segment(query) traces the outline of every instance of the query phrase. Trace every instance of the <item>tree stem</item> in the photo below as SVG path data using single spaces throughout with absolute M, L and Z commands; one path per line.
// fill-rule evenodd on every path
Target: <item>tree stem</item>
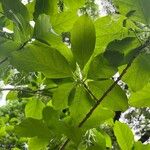
M 150 36 L 147 41 L 142 45 L 135 49 L 136 53 L 133 57 L 129 62 L 125 68 L 115 82 L 111 85 L 110 86 L 103 94 L 101 97 L 90 110 L 85 116 L 81 122 L 80 122 L 78 126 L 79 128 L 83 126 L 84 123 L 88 120 L 95 110 L 100 104 L 105 97 L 112 91 L 117 84 L 122 78 L 126 73 L 128 69 L 129 69 L 133 62 L 137 57 L 143 49 L 150 45 Z M 59 150 L 64 150 L 66 145 L 68 144 L 70 140 L 68 140 L 70 139 L 66 140 Z

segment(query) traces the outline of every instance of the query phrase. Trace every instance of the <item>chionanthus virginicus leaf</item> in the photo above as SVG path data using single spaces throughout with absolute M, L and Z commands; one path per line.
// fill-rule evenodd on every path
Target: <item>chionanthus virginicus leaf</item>
M 149 83 L 140 90 L 136 92 L 131 93 L 131 97 L 129 99 L 129 103 L 131 106 L 138 107 L 150 107 L 150 83 Z
M 134 143 L 134 146 L 133 150 L 149 150 L 150 148 L 150 144 L 143 144 L 142 142 L 138 141 Z
M 104 51 L 104 56 L 108 59 L 109 63 L 115 66 L 117 66 L 128 63 L 130 59 L 134 56 L 136 51 L 134 51 L 135 49 L 136 48 L 141 45 L 141 44 L 137 38 L 133 37 L 127 37 L 121 40 L 115 40 L 109 43 L 107 47 L 105 53 Z
M 99 125 L 104 123 L 104 122 L 109 120 L 113 118 L 115 114 L 114 113 L 113 111 L 104 107 L 100 106 L 98 106 L 94 112 L 92 114 L 88 120 L 84 123 L 83 128 L 88 129 L 95 128 L 101 126 Z
M 44 73 L 47 77 L 52 78 L 61 78 L 72 77 L 72 74 L 71 69 L 67 61 L 57 50 L 39 42 L 36 41 L 26 46 L 21 50 L 13 53 L 10 58 L 10 62 L 19 70 L 22 70 L 28 72 L 40 71 Z
M 34 34 L 34 36 L 35 38 L 43 43 L 50 45 L 52 47 L 56 48 L 68 61 L 71 65 L 71 66 L 75 66 L 75 63 L 73 59 L 73 55 L 70 49 L 62 42 L 62 38 L 61 36 L 51 32 L 51 28 L 50 17 L 51 16 L 43 14 L 39 16 L 35 23 Z M 61 24 L 60 24 L 61 26 L 63 25 Z
M 45 106 L 45 105 L 41 100 L 36 98 L 31 98 L 33 99 L 29 99 L 28 103 L 26 105 L 25 110 L 25 114 L 27 118 L 29 117 L 37 119 L 42 119 L 42 113 L 43 109 Z
M 150 0 L 114 0 L 115 3 L 118 8 L 120 13 L 127 16 L 128 17 L 134 20 L 135 21 L 139 21 L 146 24 L 150 24 Z
M 33 137 L 34 138 L 30 138 L 28 144 L 30 150 L 35 150 L 39 149 L 42 150 L 46 149 L 46 148 L 49 143 L 49 138 L 45 138 Z
M 51 20 L 52 29 L 58 34 L 61 35 L 62 32 L 67 32 L 71 30 L 74 23 L 77 19 L 78 17 L 76 12 L 68 11 L 64 12 L 58 13 L 52 16 L 50 20 Z
M 133 134 L 131 130 L 128 126 L 128 125 L 125 124 L 118 121 L 116 121 L 114 127 L 114 133 L 117 139 L 117 141 L 119 145 L 122 150 L 132 150 L 132 149 L 134 142 L 134 138 Z
M 111 110 L 118 111 L 122 111 L 127 109 L 128 107 L 128 101 L 127 97 L 125 93 L 125 91 L 124 91 L 119 87 L 121 86 L 116 85 L 116 86 L 109 94 L 101 103 L 101 105 L 105 107 L 110 109 Z M 105 80 L 103 81 L 92 81 L 88 83 L 89 88 L 92 92 L 97 98 L 98 100 L 102 95 L 114 81 L 109 80 Z
M 56 90 L 53 95 L 52 102 L 53 105 L 55 109 L 64 109 L 68 107 L 68 98 L 70 93 L 73 88 L 74 84 L 70 82 L 71 83 L 65 83 L 60 85 Z
M 64 0 L 64 5 L 71 10 L 77 10 L 78 9 L 85 4 L 85 0 Z
M 103 17 L 98 18 L 94 23 L 95 24 L 96 36 L 96 41 L 95 52 L 94 50 L 95 55 L 97 55 L 105 51 L 107 44 L 116 39 L 123 39 L 123 38 L 128 36 L 129 33 L 127 28 L 125 27 L 123 27 L 123 23 L 126 18 L 125 16 L 119 15 L 113 14 L 115 15 L 110 15 Z
M 83 69 L 83 68 L 91 56 L 94 50 L 95 46 L 96 35 L 95 34 L 95 28 L 93 22 L 88 15 L 84 15 L 78 18 L 78 19 L 73 26 L 73 28 L 71 32 L 71 48 L 74 56 L 78 64 L 80 65 L 81 69 Z
M 124 81 L 128 84 L 129 88 L 131 88 L 131 90 L 135 92 L 136 91 L 140 90 L 141 89 L 149 82 L 150 76 L 150 54 L 146 53 L 143 53 L 139 55 L 128 70 L 126 74 L 124 75 L 123 80 Z
M 35 11 L 33 15 L 34 15 L 34 20 L 36 20 L 39 16 L 41 14 L 45 14 L 50 16 L 56 13 L 57 13 L 58 9 L 57 2 L 57 0 L 36 0 L 35 9 Z
M 104 78 L 106 79 L 111 77 L 117 72 L 117 68 L 111 65 L 105 57 L 101 54 L 93 58 L 93 60 L 91 62 L 88 73 L 88 78 L 95 79 L 104 79 Z
M 90 97 L 89 95 L 85 90 L 83 86 L 78 86 L 76 89 L 73 101 L 70 107 L 70 116 L 72 117 L 74 124 L 75 125 L 77 126 L 81 120 L 85 117 L 85 115 L 89 110 L 92 106 L 93 101 Z
M 44 124 L 42 120 L 32 119 L 34 118 L 29 118 L 27 119 L 26 119 L 20 123 L 20 124 L 15 127 L 15 133 L 20 136 L 23 137 L 37 137 L 46 138 L 47 136 L 47 139 L 50 135 L 50 131 L 45 123 Z
M 12 52 L 19 48 L 20 44 L 16 41 L 13 41 L 13 40 L 2 37 L 0 37 L 0 55 L 3 56 L 7 56 Z
M 29 21 L 29 13 L 26 7 L 22 4 L 20 0 L 12 0 L 14 1 L 10 0 L 1 0 L 0 2 L 2 3 L 2 7 L 6 16 L 10 19 L 12 19 L 13 14 L 18 15 L 18 14 L 22 16 L 25 20 Z
M 105 138 L 98 130 L 94 129 L 92 129 L 92 131 L 94 135 L 94 139 L 95 139 L 93 143 L 92 142 L 91 146 L 89 146 L 87 150 L 105 150 L 106 148 L 106 143 Z

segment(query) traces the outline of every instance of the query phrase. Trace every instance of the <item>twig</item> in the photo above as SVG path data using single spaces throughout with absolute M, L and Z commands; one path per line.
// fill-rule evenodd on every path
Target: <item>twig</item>
M 92 96 L 95 101 L 99 101 L 98 100 L 96 97 L 88 87 L 83 81 L 82 83 L 87 92 Z
M 36 90 L 32 90 L 31 88 L 31 90 L 27 88 L 18 87 L 16 88 L 0 88 L 0 92 L 3 91 L 12 91 L 25 92 L 29 94 L 36 95 L 34 94 L 41 95 L 43 94 L 44 96 L 47 96 L 45 95 L 44 94 L 45 93 L 41 93 L 47 90 L 53 89 L 56 87 L 52 88 L 45 89 L 39 90 L 41 89 Z M 46 92 L 50 94 L 50 91 L 48 91 Z
M 81 127 L 84 123 L 84 121 L 85 123 L 90 116 L 91 116 L 94 111 L 99 105 L 104 98 L 110 93 L 117 84 L 125 74 L 132 64 L 132 63 L 140 53 L 143 48 L 147 47 L 150 43 L 150 39 L 148 39 L 144 44 L 139 47 L 135 49 L 136 53 L 132 59 L 131 59 L 126 67 L 122 72 L 115 82 L 107 89 L 101 97 L 95 104 L 91 109 L 86 115 L 82 121 L 80 122 L 78 127 Z
M 4 58 L 1 62 L 0 60 L 0 65 L 1 65 L 8 60 L 8 57 Z
M 142 50 L 148 46 L 149 44 L 150 46 L 150 37 L 144 44 L 139 47 L 135 49 L 136 53 L 133 57 L 129 62 L 126 67 L 122 72 L 115 82 L 105 91 L 101 97 L 95 104 L 91 109 L 86 115 L 83 119 L 79 124 L 78 126 L 79 128 L 82 127 L 83 124 L 88 120 L 95 110 L 100 104 L 105 97 L 110 93 L 117 84 L 125 74 L 132 64 L 133 62 L 140 53 L 141 51 Z M 68 140 L 70 139 L 66 140 L 59 150 L 64 150 L 66 145 L 68 144 L 70 140 Z
M 64 150 L 66 146 L 70 141 L 70 139 L 67 139 L 59 149 L 60 150 Z

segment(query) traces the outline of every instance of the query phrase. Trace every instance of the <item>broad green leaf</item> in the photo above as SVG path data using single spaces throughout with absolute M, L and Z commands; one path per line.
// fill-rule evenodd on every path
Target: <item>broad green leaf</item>
M 92 130 L 92 131 L 94 135 L 94 142 L 90 145 L 92 146 L 89 146 L 87 150 L 105 150 L 106 148 L 106 142 L 104 137 L 100 132 L 95 129 Z
M 114 132 L 114 133 L 117 139 L 117 141 L 119 145 L 122 150 L 132 150 L 132 149 L 134 142 L 134 138 L 133 134 L 131 130 L 128 126 L 128 125 L 125 124 L 118 121 L 116 123 L 115 121 Z
M 51 32 L 50 31 L 51 26 L 50 21 L 50 17 L 47 15 L 43 14 L 39 16 L 36 22 L 34 30 L 34 34 L 35 38 L 42 42 L 46 44 L 51 45 L 51 47 L 56 48 L 68 61 L 73 67 L 74 65 L 73 55 L 71 51 L 62 41 L 62 37 L 59 35 L 57 35 Z M 62 24 L 61 25 L 62 27 Z
M 63 32 L 67 32 L 71 30 L 73 26 L 74 23 L 77 19 L 78 18 L 77 13 L 75 13 L 71 11 L 66 11 L 68 12 L 63 12 L 53 15 L 50 20 L 51 20 L 52 29 L 58 34 L 61 34 Z
M 124 75 L 123 80 L 124 81 L 128 84 L 129 88 L 134 91 L 134 92 L 139 90 L 143 88 L 148 82 L 150 78 L 150 54 L 140 54 L 132 64 L 130 68 L 128 70 L 126 74 Z
M 121 40 L 115 40 L 109 43 L 107 47 L 105 53 L 104 51 L 104 56 L 108 59 L 109 63 L 115 66 L 118 66 L 125 63 L 129 63 L 127 62 L 132 58 L 135 53 L 135 48 L 136 48 L 141 45 L 138 39 L 134 37 L 128 37 L 126 38 L 125 38 Z
M 22 43 L 22 45 L 31 39 L 32 33 L 32 28 L 28 21 L 25 20 L 20 14 L 16 15 L 15 14 L 12 16 L 12 20 L 14 24 L 13 23 L 14 38 L 15 41 Z
M 79 18 L 75 23 L 71 32 L 71 45 L 73 54 L 75 58 L 79 64 L 82 69 L 87 62 L 91 56 L 94 50 L 95 46 L 95 39 L 96 41 L 95 33 L 95 29 L 94 25 L 92 21 L 87 15 L 84 15 L 80 17 Z
M 103 136 L 104 136 L 106 143 L 106 147 L 112 148 L 112 140 L 110 136 L 111 135 L 109 135 L 105 132 L 103 131 L 104 130 L 100 131 Z
M 14 91 L 10 91 L 7 95 L 6 99 L 9 100 L 16 100 L 18 97 L 18 92 Z
M 92 103 L 93 101 L 85 90 L 82 86 L 80 86 L 76 88 L 76 90 L 74 98 L 72 103 L 70 107 L 70 116 L 72 117 L 74 124 L 74 125 L 78 125 L 80 121 L 84 118 L 86 114 L 90 109 L 92 107 Z
M 105 121 L 109 121 L 108 120 L 113 118 L 114 116 L 114 112 L 106 108 L 104 108 L 100 106 L 98 106 L 94 111 L 88 120 L 84 123 L 83 128 L 89 129 L 99 127 L 99 125 L 105 122 Z
M 128 29 L 124 27 L 123 26 L 123 22 L 126 18 L 126 17 L 119 15 L 110 15 L 108 16 L 102 17 L 96 20 L 95 22 L 96 38 L 96 42 L 95 51 L 94 51 L 96 56 L 97 55 L 103 52 L 104 52 L 105 49 L 109 42 L 110 42 L 116 39 L 122 39 L 127 36 L 128 36 L 129 32 L 128 34 Z
M 117 84 L 116 86 L 104 99 L 101 103 L 101 105 L 110 109 L 111 110 L 118 111 L 122 111 L 127 109 L 128 107 L 128 101 L 127 97 L 125 93 L 125 91 L 123 91 Z M 92 92 L 97 98 L 98 99 L 102 96 L 105 91 L 106 93 L 106 91 L 113 83 L 114 82 L 110 80 L 107 80 L 103 81 L 92 81 L 88 83 L 89 88 Z
M 44 73 L 47 77 L 52 78 L 62 78 L 71 77 L 72 75 L 70 67 L 68 63 L 64 57 L 55 49 L 48 46 L 39 42 L 36 41 L 32 43 L 25 46 L 22 50 L 15 52 L 11 55 L 10 60 L 11 64 L 15 66 L 18 70 L 22 70 L 28 72 L 40 71 Z
M 64 127 L 62 121 L 60 121 L 59 114 L 60 113 L 52 108 L 53 107 L 48 106 L 44 108 L 43 111 L 43 118 L 48 127 L 51 131 L 51 134 L 59 136 L 64 133 L 63 132 Z
M 17 41 L 13 41 L 13 40 L 2 37 L 0 37 L 0 55 L 3 56 L 7 56 L 12 52 L 18 49 L 20 45 Z
M 150 24 L 150 0 L 124 0 L 126 1 L 122 0 L 114 0 L 116 4 L 116 5 L 118 8 L 120 13 L 127 16 L 136 21 L 139 21 L 146 24 Z
M 68 107 L 68 98 L 71 91 L 74 85 L 73 83 L 63 83 L 65 84 L 61 84 L 56 90 L 53 95 L 52 102 L 53 105 L 55 109 L 64 109 Z
M 50 16 L 56 13 L 57 13 L 58 9 L 57 2 L 57 0 L 36 0 L 35 9 L 35 11 L 33 15 L 34 15 L 34 20 L 35 20 L 40 16 L 38 15 L 43 14 L 50 15 Z
M 44 42 L 45 40 L 45 43 L 48 39 L 50 35 L 51 26 L 50 21 L 50 16 L 43 14 L 39 15 L 39 16 L 35 23 L 34 32 L 34 36 L 35 38 Z
M 131 97 L 129 99 L 129 103 L 131 106 L 138 107 L 150 107 L 150 83 L 149 83 L 145 86 L 144 87 L 144 88 L 134 93 L 131 93 Z
M 68 119 L 64 118 L 66 119 L 63 121 L 63 128 L 62 128 L 65 135 L 74 142 L 75 145 L 78 146 L 82 139 L 82 137 L 85 133 L 85 130 L 81 128 L 79 128 L 76 126 L 74 126 L 74 123 L 73 123 L 71 118 L 66 118 Z
M 94 57 L 90 65 L 88 73 L 88 78 L 96 79 L 105 78 L 110 78 L 117 72 L 117 68 L 113 67 L 107 60 L 103 55 L 97 55 L 99 56 Z
M 25 120 L 24 120 L 18 125 L 15 127 L 15 133 L 20 136 L 23 137 L 33 137 L 38 136 L 36 137 L 46 138 L 50 136 L 50 132 L 47 126 L 46 127 L 46 123 L 45 125 L 42 120 L 32 119 L 34 118 L 29 118 Z
M 35 6 L 36 0 L 32 0 L 34 1 L 30 1 L 30 2 L 26 4 L 26 7 L 28 11 L 30 16 L 30 20 L 33 20 L 33 14 L 35 10 Z
M 8 18 L 12 19 L 12 16 L 15 14 L 16 15 L 20 14 L 25 20 L 29 21 L 29 14 L 26 7 L 24 7 L 26 6 L 22 4 L 20 0 L 12 0 L 14 1 L 10 0 L 1 0 L 2 5 L 4 12 Z
M 29 145 L 29 150 L 38 150 L 36 149 L 41 150 L 45 150 L 46 149 L 48 144 L 49 144 L 49 138 L 42 138 L 34 137 L 30 139 L 29 138 L 28 147 Z
M 149 150 L 150 148 L 150 144 L 144 144 L 139 141 L 137 142 L 135 142 L 133 150 Z
M 36 119 L 42 119 L 42 113 L 44 107 L 45 107 L 44 103 L 39 99 L 34 98 L 30 99 L 26 105 L 25 110 L 25 114 L 27 118 L 30 117 Z
M 64 5 L 71 10 L 73 10 L 76 9 L 74 10 L 81 8 L 79 7 L 84 6 L 85 2 L 85 0 L 64 0 Z

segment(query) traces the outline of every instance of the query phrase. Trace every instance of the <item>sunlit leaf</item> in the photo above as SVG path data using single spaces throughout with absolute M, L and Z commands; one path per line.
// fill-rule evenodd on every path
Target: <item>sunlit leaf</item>
M 85 64 L 86 64 L 93 52 L 95 47 L 95 39 L 96 41 L 95 33 L 95 29 L 94 25 L 92 21 L 87 15 L 84 15 L 80 17 L 79 18 L 75 23 L 71 32 L 71 37 L 72 51 L 75 58 L 79 64 L 81 68 L 83 68 Z

